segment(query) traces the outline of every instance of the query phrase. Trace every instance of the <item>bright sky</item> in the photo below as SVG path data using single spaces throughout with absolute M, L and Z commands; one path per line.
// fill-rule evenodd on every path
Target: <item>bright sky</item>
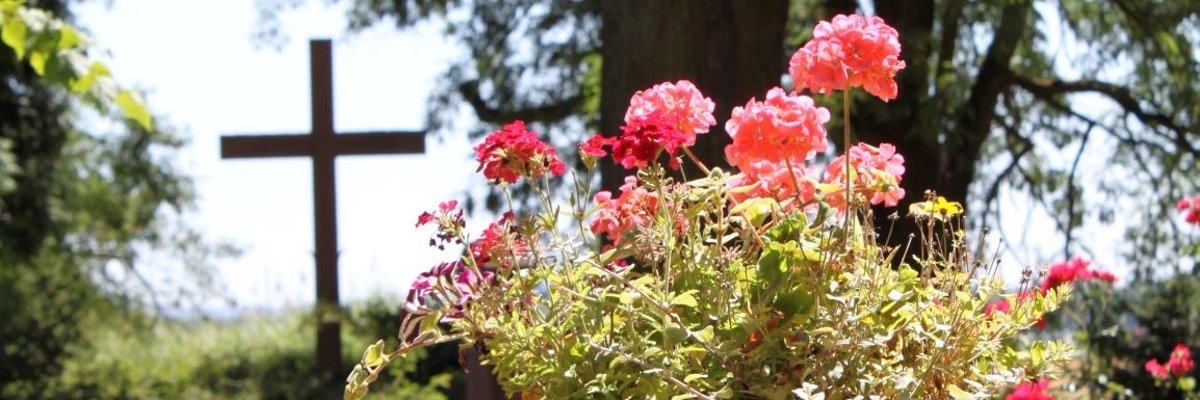
M 179 165 L 197 181 L 198 209 L 188 219 L 211 239 L 227 240 L 246 250 L 240 258 L 217 262 L 219 280 L 238 305 L 234 310 L 213 298 L 204 308 L 219 315 L 309 305 L 314 298 L 311 162 L 304 158 L 278 158 L 259 160 L 220 160 L 219 135 L 230 134 L 308 133 L 310 120 L 308 38 L 333 38 L 335 125 L 340 132 L 423 129 L 427 98 L 439 74 L 459 51 L 442 37 L 435 25 L 402 32 L 388 26 L 348 36 L 343 9 L 317 1 L 283 15 L 283 29 L 291 38 L 282 50 L 256 49 L 251 37 L 258 19 L 254 2 L 242 0 L 122 0 L 113 2 L 86 2 L 77 7 L 79 21 L 112 56 L 108 63 L 119 82 L 146 90 L 148 103 L 163 122 L 177 127 L 192 141 L 181 151 Z M 412 229 L 418 212 L 435 207 L 439 200 L 457 197 L 473 176 L 466 139 L 429 140 L 426 155 L 340 157 L 336 164 L 342 301 L 364 298 L 375 292 L 402 296 L 413 276 L 446 257 L 427 246 L 428 233 Z M 154 275 L 168 279 L 175 269 L 170 261 L 152 265 Z

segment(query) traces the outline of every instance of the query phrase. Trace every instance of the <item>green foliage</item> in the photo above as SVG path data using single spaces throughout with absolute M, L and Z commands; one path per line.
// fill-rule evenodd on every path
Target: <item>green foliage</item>
M 1033 340 L 1022 345 L 1014 337 L 1067 300 L 1071 288 L 1063 286 L 1018 302 L 1017 294 L 1002 294 L 1002 282 L 994 276 L 996 265 L 972 255 L 958 230 L 961 218 L 918 212 L 917 218 L 928 227 L 914 266 L 889 267 L 897 250 L 881 247 L 868 218 L 855 214 L 848 225 L 824 211 L 769 209 L 766 214 L 749 218 L 727 209 L 729 175 L 716 168 L 709 177 L 678 184 L 660 168 L 650 168 L 639 175 L 660 200 L 647 225 L 637 228 L 611 250 L 598 252 L 590 234 L 558 231 L 559 209 L 543 196 L 543 213 L 523 219 L 515 230 L 530 238 L 531 253 L 546 257 L 515 257 L 508 263 L 524 267 L 497 269 L 495 282 L 475 292 L 462 317 L 448 317 L 448 325 L 437 324 L 449 312 L 440 301 L 425 300 L 435 311 L 410 313 L 401 328 L 401 342 L 389 352 L 385 340 L 369 346 L 348 379 L 344 398 L 361 398 L 390 361 L 402 359 L 413 349 L 455 339 L 485 351 L 483 361 L 492 365 L 505 391 L 535 398 L 790 398 L 806 391 L 832 398 L 877 395 L 887 398 L 982 398 L 999 395 L 1014 383 L 1054 374 L 1074 349 L 1069 343 Z M 985 304 L 1000 296 L 1014 305 L 1009 313 L 985 313 Z M 587 205 L 574 204 L 573 215 L 584 218 Z M 628 269 L 612 267 L 621 258 L 636 264 Z
M 1090 288 L 1081 292 L 1077 299 L 1066 307 L 1064 323 L 1079 330 L 1075 337 L 1085 352 L 1077 368 L 1071 371 L 1068 376 L 1081 387 L 1093 394 L 1120 398 L 1131 395 L 1140 398 L 1169 399 L 1183 399 L 1186 391 L 1180 389 L 1195 382 L 1196 371 L 1178 381 L 1178 387 L 1174 379 L 1165 383 L 1156 379 L 1143 367 L 1149 359 L 1165 360 L 1176 344 L 1183 344 L 1195 350 L 1200 347 L 1200 274 L 1178 274 L 1148 282 L 1135 282 L 1125 287 L 1111 291 Z
M 2 0 L 0 4 L 0 30 L 3 43 L 14 51 L 18 60 L 27 60 L 31 68 L 47 83 L 67 89 L 104 113 L 112 109 L 119 109 L 124 112 L 125 117 L 137 123 L 142 129 L 149 130 L 153 128 L 150 112 L 137 93 L 118 87 L 107 67 L 102 63 L 89 59 L 88 54 L 96 52 L 87 37 L 75 28 L 43 10 L 27 7 L 26 0 Z
M 308 313 L 297 312 L 284 316 L 261 316 L 228 321 L 196 321 L 144 320 L 131 324 L 94 324 L 87 341 L 89 349 L 78 352 L 66 362 L 61 374 L 48 384 L 41 387 L 9 386 L 0 392 L 0 397 L 8 398 L 189 399 L 322 399 L 336 396 L 337 391 L 314 373 L 312 340 L 310 334 L 314 326 Z M 415 380 L 406 375 L 416 371 L 416 362 L 425 357 L 419 355 L 398 362 L 397 374 L 376 388 L 390 398 L 443 400 L 455 376 L 444 371 Z M 349 328 L 343 338 L 351 348 L 365 346 L 369 339 L 384 333 L 386 324 L 376 318 L 385 306 L 395 318 L 396 303 L 373 298 L 369 303 L 352 305 L 347 320 Z M 357 360 L 358 354 L 345 353 L 346 360 Z
M 189 295 L 209 289 L 208 263 L 233 252 L 230 248 L 206 244 L 197 233 L 178 219 L 192 205 L 191 181 L 172 164 L 182 140 L 165 127 L 153 124 L 150 113 L 134 93 L 116 86 L 106 67 L 88 57 L 97 52 L 88 38 L 68 23 L 70 16 L 65 2 L 45 0 L 32 3 L 36 8 L 19 1 L 0 1 L 0 20 L 5 48 L 0 50 L 0 174 L 0 318 L 0 392 L 43 393 L 62 372 L 72 355 L 95 351 L 87 345 L 93 330 L 110 320 L 136 320 L 145 309 L 160 308 L 160 301 L 175 300 L 186 306 Z M 148 265 L 139 257 L 149 249 L 168 252 L 195 286 L 165 289 L 151 286 L 143 274 Z M 89 104 L 105 118 L 115 117 L 113 110 L 123 110 L 124 117 L 102 131 L 77 125 L 80 103 Z

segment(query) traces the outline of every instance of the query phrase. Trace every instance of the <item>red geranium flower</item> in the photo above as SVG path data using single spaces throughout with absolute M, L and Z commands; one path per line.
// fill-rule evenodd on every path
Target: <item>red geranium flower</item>
M 1027 382 L 1017 385 L 1011 393 L 1005 397 L 1005 400 L 1053 400 L 1053 397 L 1045 392 L 1051 382 L 1045 379 L 1040 379 L 1035 382 Z
M 446 243 L 460 243 L 458 239 L 458 234 L 465 225 L 465 220 L 463 216 L 463 210 L 457 208 L 457 200 L 451 200 L 440 203 L 436 212 L 424 212 L 418 216 L 417 227 L 435 222 L 438 226 L 436 236 L 430 239 L 429 245 L 443 250 Z
M 562 175 L 565 171 L 565 165 L 557 156 L 555 149 L 550 145 L 539 140 L 536 132 L 527 131 L 523 121 L 517 120 L 490 134 L 483 143 L 475 147 L 479 164 L 477 171 L 482 171 L 489 182 L 499 182 L 514 183 L 522 176 L 529 178 L 541 178 L 548 173 L 554 176 Z
M 500 220 L 489 225 L 482 233 L 480 238 L 472 242 L 470 248 L 472 255 L 475 259 L 476 265 L 483 265 L 497 259 L 500 267 L 506 268 L 511 266 L 513 259 L 521 256 L 528 252 L 528 246 L 521 238 L 513 222 L 515 216 L 511 211 L 505 213 Z
M 598 134 L 591 137 L 587 140 L 579 144 L 579 150 L 584 155 L 596 158 L 604 157 L 606 154 L 604 147 L 611 145 L 611 139 L 610 139 Z
M 1068 261 L 1052 264 L 1049 273 L 1043 280 L 1041 286 L 1041 292 L 1044 293 L 1053 288 L 1066 284 L 1074 283 L 1076 280 L 1085 281 L 1096 279 L 1102 280 L 1111 284 L 1116 282 L 1116 277 L 1110 272 L 1089 268 L 1090 262 L 1079 257 L 1076 257 Z
M 1177 205 L 1177 209 L 1185 213 L 1185 221 L 1200 227 L 1200 194 L 1198 194 L 1192 199 L 1181 199 Z
M 660 124 L 643 124 L 641 125 L 626 125 L 622 127 L 623 131 L 622 135 L 611 139 L 612 154 L 614 159 L 627 169 L 643 168 L 654 162 L 662 150 L 669 154 L 668 166 L 674 169 L 679 169 L 679 164 L 676 158 L 678 149 L 687 143 L 687 136 L 679 131 L 666 125 Z
M 1183 376 L 1192 370 L 1194 366 L 1194 362 L 1191 358 L 1190 349 L 1184 344 L 1180 343 L 1173 349 L 1166 367 L 1174 376 Z

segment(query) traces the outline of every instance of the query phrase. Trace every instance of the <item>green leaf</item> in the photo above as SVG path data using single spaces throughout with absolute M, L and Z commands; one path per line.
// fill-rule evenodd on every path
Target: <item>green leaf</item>
M 665 331 L 666 337 L 673 343 L 679 343 L 686 339 L 688 334 L 687 330 L 676 324 L 671 323 L 666 326 Z
M 807 222 L 804 214 L 794 214 L 783 220 L 780 221 L 764 235 L 769 239 L 776 242 L 782 242 L 793 241 L 799 238 L 805 227 Z
M 783 313 L 783 322 L 790 321 L 794 316 L 798 315 L 804 320 L 800 322 L 806 321 L 813 311 L 814 305 L 814 297 L 809 293 L 797 291 L 781 294 L 775 299 L 774 307 Z
M 57 50 L 65 50 L 73 48 L 83 43 L 83 39 L 81 34 L 71 26 L 63 26 L 59 33 L 59 39 L 57 45 Z
M 25 43 L 28 31 L 28 28 L 23 20 L 9 17 L 7 10 L 4 20 L 2 30 L 0 30 L 0 36 L 5 44 L 12 48 L 16 54 L 18 59 L 23 59 L 26 50 Z M 6 7 L 9 4 L 5 3 Z
M 383 349 L 385 345 L 384 341 L 382 339 L 371 345 L 365 350 L 362 360 L 362 363 L 369 368 L 375 368 L 384 363 L 386 359 L 383 353 Z
M 1034 366 L 1041 365 L 1042 361 L 1045 360 L 1046 353 L 1045 344 L 1039 341 L 1036 341 L 1031 345 L 1029 350 L 1031 361 Z
M 136 122 L 143 128 L 147 130 L 152 129 L 152 121 L 150 113 L 138 95 L 127 90 L 122 90 L 119 94 L 116 100 L 117 105 L 124 111 L 126 118 L 130 119 Z
M 100 77 L 109 77 L 111 74 L 107 67 L 103 64 L 99 62 L 93 62 L 88 71 L 84 76 L 72 80 L 69 85 L 71 91 L 77 93 L 83 92 L 90 88 L 96 81 Z
M 34 51 L 30 52 L 29 57 L 29 64 L 39 76 L 45 76 L 45 65 L 50 56 L 50 54 L 44 51 L 40 51 L 35 47 Z
M 762 253 L 758 261 L 759 273 L 767 282 L 777 282 L 781 277 L 782 273 L 788 269 L 788 254 L 795 249 L 795 242 L 790 242 L 785 245 L 778 243 L 769 243 L 766 249 Z
M 707 343 L 712 341 L 715 335 L 713 326 L 709 325 L 702 329 L 692 333 L 702 342 Z
M 954 399 L 959 400 L 971 400 L 972 398 L 971 394 L 963 390 L 954 384 L 950 384 L 947 389 L 949 393 Z
M 1184 377 L 1179 379 L 1178 385 L 1181 390 L 1185 392 L 1192 392 L 1196 386 L 1196 382 L 1195 378 L 1191 377 Z
M 742 215 L 755 227 L 760 226 L 765 219 L 778 205 L 777 201 L 772 198 L 752 198 L 740 203 L 729 212 L 734 215 Z
M 694 290 L 690 290 L 680 294 L 671 300 L 671 306 L 681 306 L 690 308 L 694 308 L 698 306 L 698 302 L 696 298 L 691 294 L 697 292 Z

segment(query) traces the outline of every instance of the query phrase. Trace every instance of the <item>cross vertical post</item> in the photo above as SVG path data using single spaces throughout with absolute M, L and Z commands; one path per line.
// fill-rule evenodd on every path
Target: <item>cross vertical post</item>
M 310 41 L 311 85 L 312 149 L 313 190 L 314 206 L 316 275 L 316 310 L 319 317 L 316 344 L 317 365 L 332 371 L 340 371 L 341 351 L 340 324 L 337 320 L 328 318 L 327 311 L 336 308 L 340 304 L 338 282 L 338 246 L 337 239 L 335 161 L 332 78 L 332 58 L 330 41 Z

